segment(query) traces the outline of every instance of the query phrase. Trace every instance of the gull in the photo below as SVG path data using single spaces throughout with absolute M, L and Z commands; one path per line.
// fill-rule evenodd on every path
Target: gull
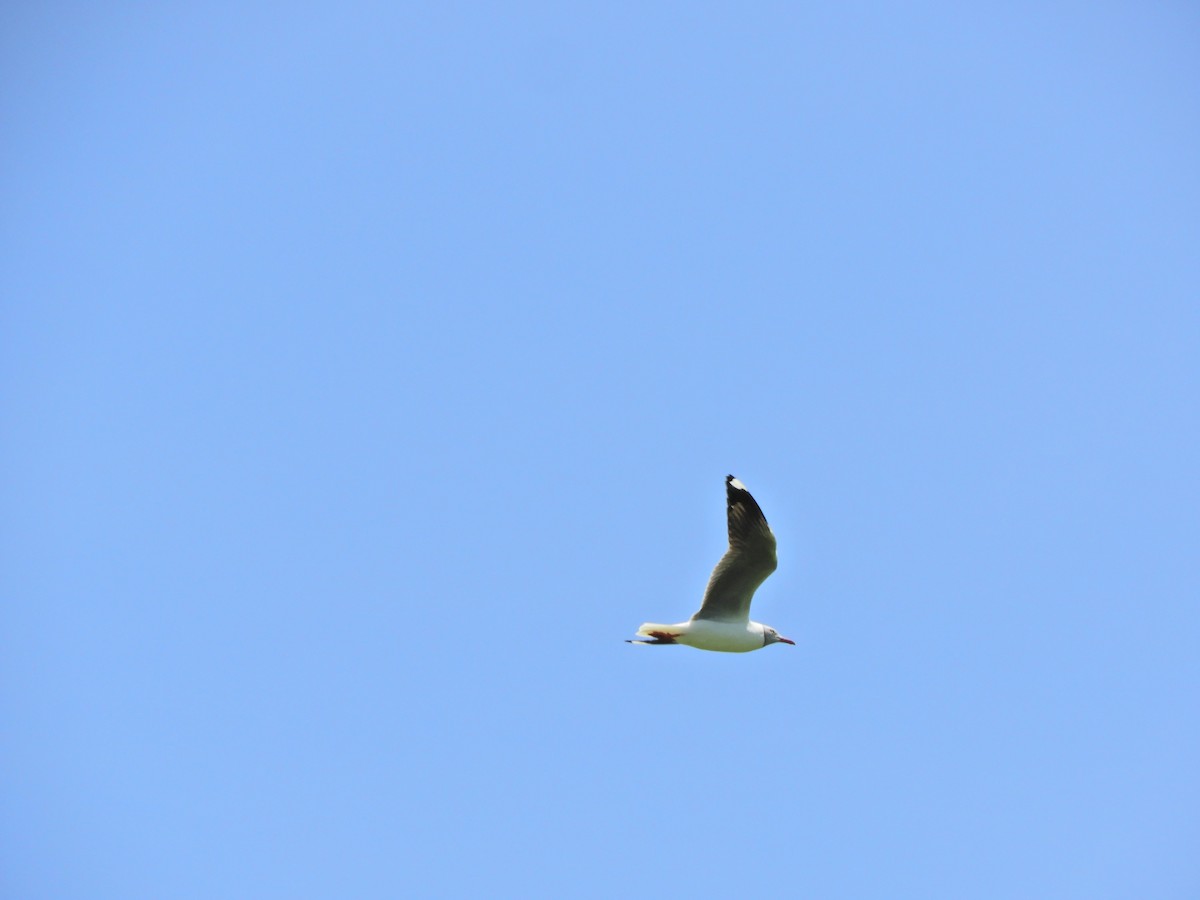
M 626 641 L 644 645 L 680 644 L 710 651 L 747 652 L 775 643 L 794 645 L 794 641 L 782 636 L 772 627 L 748 619 L 753 594 L 777 567 L 776 540 L 759 506 L 744 485 L 731 474 L 726 479 L 729 548 L 714 568 L 706 589 L 700 610 L 687 622 L 671 625 L 643 623 L 636 633 L 645 638 Z

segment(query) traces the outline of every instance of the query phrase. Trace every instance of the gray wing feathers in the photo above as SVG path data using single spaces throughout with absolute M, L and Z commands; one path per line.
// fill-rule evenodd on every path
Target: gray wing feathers
M 755 591 L 777 567 L 776 540 L 758 504 L 741 483 L 731 475 L 726 477 L 729 548 L 716 566 L 710 578 L 701 608 L 692 618 L 743 622 L 748 620 L 751 601 Z

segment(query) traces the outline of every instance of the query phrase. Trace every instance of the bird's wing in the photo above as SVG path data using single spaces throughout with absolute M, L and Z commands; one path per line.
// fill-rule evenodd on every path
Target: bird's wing
M 729 548 L 714 569 L 707 586 L 701 608 L 692 618 L 736 622 L 747 622 L 753 593 L 777 567 L 776 540 L 758 504 L 740 481 L 729 474 L 726 479 Z

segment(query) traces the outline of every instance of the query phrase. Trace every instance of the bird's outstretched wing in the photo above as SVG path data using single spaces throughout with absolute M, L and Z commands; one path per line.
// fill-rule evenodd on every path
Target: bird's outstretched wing
M 730 474 L 726 479 L 729 548 L 714 569 L 707 586 L 701 608 L 692 618 L 736 622 L 748 621 L 752 597 L 756 590 L 777 567 L 776 540 L 758 504 L 740 481 Z

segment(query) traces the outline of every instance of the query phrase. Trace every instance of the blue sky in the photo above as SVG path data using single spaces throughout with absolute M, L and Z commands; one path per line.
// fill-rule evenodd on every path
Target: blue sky
M 1187 3 L 350 4 L 8 4 L 0 14 L 0 388 L 2 392 L 0 628 L 0 887 L 20 898 L 643 896 L 1182 898 L 1200 894 L 1200 477 L 1200 15 Z M 753 490 L 778 536 L 780 568 L 757 595 L 753 614 L 798 642 L 742 656 L 624 644 L 640 623 L 691 615 L 725 540 L 722 478 L 730 472 Z

